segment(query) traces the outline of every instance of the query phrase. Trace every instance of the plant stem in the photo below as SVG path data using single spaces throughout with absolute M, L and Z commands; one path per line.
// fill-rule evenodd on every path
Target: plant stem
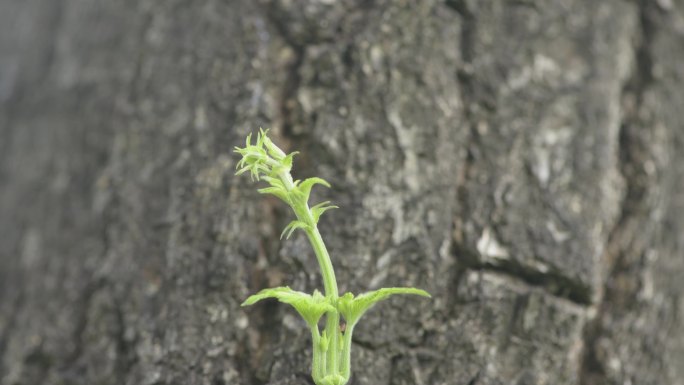
M 327 249 L 315 224 L 312 228 L 306 232 L 316 255 L 319 263 L 323 278 L 326 295 L 330 297 L 336 302 L 338 297 L 338 291 L 336 279 L 330 258 Z M 327 353 L 327 374 L 337 374 L 339 371 L 339 362 L 338 358 L 339 352 L 339 316 L 338 312 L 330 312 L 327 314 L 326 327 L 326 331 L 330 341 Z
M 345 382 L 349 380 L 351 372 L 350 369 L 350 356 L 351 352 L 352 338 L 353 331 L 355 324 L 347 324 L 346 329 L 344 333 L 343 341 L 342 356 L 341 373 L 345 380 Z
M 324 287 L 326 296 L 330 296 L 336 300 L 338 296 L 338 289 L 333 267 L 330 258 L 329 254 L 314 220 L 313 214 L 308 206 L 308 202 L 304 201 L 296 201 L 292 203 L 292 208 L 299 220 L 307 224 L 311 227 L 306 230 L 307 235 L 316 255 L 322 274 L 324 282 Z M 283 172 L 278 175 L 288 192 L 295 188 L 293 178 L 289 172 Z
M 325 353 L 321 347 L 321 338 L 319 330 L 317 325 L 310 325 L 312 334 L 313 348 L 312 376 L 316 382 L 323 378 L 325 371 Z
M 329 296 L 335 305 L 339 296 L 335 274 L 330 257 L 307 202 L 293 202 L 292 207 L 298 219 L 310 226 L 305 231 L 317 258 L 323 279 L 325 293 L 328 298 Z M 323 363 L 325 370 L 324 376 L 329 375 L 339 374 L 340 368 L 339 356 L 340 352 L 339 345 L 340 341 L 339 320 L 340 320 L 339 313 L 336 311 L 327 313 L 326 328 L 325 328 L 327 336 L 330 340 L 325 357 L 319 360 L 319 364 Z M 287 190 L 292 190 L 295 186 L 290 172 L 283 172 L 279 176 L 284 185 Z
M 326 247 L 318 230 L 315 224 L 314 224 L 313 228 L 306 231 L 307 235 L 316 255 L 323 278 L 324 287 L 326 296 L 333 297 L 335 300 L 338 296 L 338 291 L 336 279 L 332 264 Z

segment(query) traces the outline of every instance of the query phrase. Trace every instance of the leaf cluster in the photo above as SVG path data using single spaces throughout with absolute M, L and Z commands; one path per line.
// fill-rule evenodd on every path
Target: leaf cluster
M 270 186 L 258 189 L 258 193 L 274 195 L 293 208 L 299 219 L 290 222 L 280 235 L 289 238 L 295 229 L 309 230 L 317 224 L 322 214 L 328 210 L 338 207 L 326 201 L 309 208 L 308 202 L 313 186 L 318 184 L 329 188 L 330 184 L 322 178 L 314 177 L 303 180 L 293 180 L 290 173 L 294 156 L 299 152 L 287 154 L 275 145 L 267 135 L 268 131 L 261 128 L 253 145 L 251 134 L 247 136 L 245 147 L 235 147 L 235 152 L 239 153 L 243 158 L 238 162 L 236 176 L 249 172 L 253 180 L 265 180 Z
M 282 150 L 275 145 L 267 135 L 268 130 L 260 129 L 256 139 L 256 143 L 252 145 L 252 134 L 247 135 L 245 148 L 235 147 L 235 152 L 239 153 L 242 157 L 238 163 L 236 175 L 240 175 L 247 172 L 250 172 L 252 179 L 257 181 L 264 177 L 271 178 L 276 178 L 283 172 L 288 173 L 291 169 L 294 156 L 299 152 L 293 152 L 289 154 L 285 154 Z

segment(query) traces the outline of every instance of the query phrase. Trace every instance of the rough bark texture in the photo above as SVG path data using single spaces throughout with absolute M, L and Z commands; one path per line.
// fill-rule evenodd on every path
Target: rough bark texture
M 684 5 L 677 1 L 559 0 L 342 1 L 110 0 L 0 0 L 0 382 L 4 385 L 161 384 L 307 384 L 310 354 L 308 331 L 293 311 L 273 302 L 242 310 L 238 304 L 249 294 L 267 286 L 284 285 L 309 291 L 322 286 L 313 254 L 302 234 L 284 242 L 277 237 L 291 216 L 283 204 L 257 194 L 249 178 L 235 178 L 233 147 L 258 126 L 271 127 L 279 145 L 303 152 L 295 167 L 299 177 L 321 176 L 334 182 L 333 190 L 316 190 L 315 199 L 330 199 L 343 208 L 326 215 L 320 225 L 331 252 L 342 291 L 401 285 L 422 287 L 434 294 L 432 302 L 400 297 L 375 308 L 356 329 L 353 384 L 581 384 L 684 385 Z

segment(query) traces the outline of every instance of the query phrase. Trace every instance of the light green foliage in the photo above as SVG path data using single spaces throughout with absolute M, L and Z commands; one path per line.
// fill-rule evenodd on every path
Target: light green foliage
M 325 312 L 335 312 L 336 310 L 322 294 L 316 289 L 313 295 L 293 290 L 288 287 L 276 287 L 262 290 L 258 293 L 249 297 L 241 306 L 248 306 L 266 298 L 276 298 L 281 302 L 292 305 L 298 313 L 299 313 L 309 326 L 316 327 L 319 320 Z
M 294 307 L 306 322 L 311 330 L 313 346 L 312 376 L 316 385 L 345 385 L 350 377 L 350 354 L 354 327 L 365 312 L 378 302 L 396 294 L 411 294 L 427 297 L 431 296 L 425 291 L 413 288 L 385 288 L 365 293 L 355 297 L 351 292 L 339 296 L 335 276 L 330 257 L 317 227 L 320 218 L 326 211 L 337 207 L 327 201 L 309 207 L 308 201 L 312 187 L 318 184 L 329 188 L 331 184 L 320 178 L 314 177 L 301 181 L 292 179 L 291 172 L 293 159 L 297 152 L 286 154 L 269 139 L 266 131 L 260 130 L 254 145 L 249 134 L 244 148 L 235 149 L 243 158 L 238 162 L 236 175 L 249 172 L 253 180 L 262 180 L 268 183 L 269 187 L 258 189 L 259 193 L 274 195 L 286 203 L 293 209 L 296 219 L 289 223 L 280 236 L 289 238 L 294 231 L 299 229 L 305 232 L 317 257 L 323 279 L 325 290 L 325 296 L 317 290 L 311 295 L 284 287 L 265 289 L 247 299 L 241 306 L 248 306 L 267 298 L 275 298 Z M 318 323 L 324 314 L 326 319 L 326 326 L 321 333 Z M 344 318 L 346 326 L 344 331 L 340 328 L 340 316 Z
M 344 318 L 348 326 L 354 326 L 365 312 L 378 302 L 383 300 L 395 294 L 412 294 L 426 297 L 430 297 L 429 293 L 423 290 L 414 288 L 384 288 L 366 293 L 364 293 L 356 297 L 351 293 L 346 293 L 338 299 L 338 310 Z

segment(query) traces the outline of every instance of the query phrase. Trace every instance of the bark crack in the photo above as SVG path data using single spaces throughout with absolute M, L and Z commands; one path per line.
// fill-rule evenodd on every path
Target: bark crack
M 463 121 L 468 133 L 465 146 L 466 152 L 464 158 L 463 166 L 459 171 L 455 185 L 457 206 L 457 211 L 454 223 L 452 253 L 454 257 L 463 253 L 466 257 L 464 262 L 458 257 L 451 272 L 450 287 L 450 292 L 456 292 L 458 286 L 468 267 L 468 254 L 463 248 L 463 223 L 461 219 L 470 215 L 465 211 L 469 208 L 467 185 L 472 177 L 471 172 L 475 159 L 472 149 L 475 143 L 476 127 L 473 117 L 472 105 L 474 102 L 472 97 L 473 93 L 473 74 L 472 67 L 474 38 L 477 31 L 477 25 L 475 21 L 475 17 L 468 8 L 464 0 L 445 2 L 446 6 L 458 13 L 462 20 L 462 26 L 459 46 L 462 62 L 461 66 L 457 71 L 456 77 L 463 108 Z M 454 309 L 455 296 L 451 296 L 449 308 Z
M 473 168 L 478 157 L 480 149 L 477 125 L 483 112 L 496 107 L 487 100 L 477 100 L 477 86 L 473 64 L 476 54 L 475 40 L 478 35 L 478 25 L 476 16 L 469 1 L 465 0 L 446 0 L 445 5 L 460 15 L 463 23 L 460 42 L 461 57 L 463 62 L 457 73 L 457 77 L 464 110 L 464 121 L 469 133 L 466 145 L 467 152 L 463 168 L 460 172 L 457 184 L 457 199 L 461 217 L 467 218 L 473 216 L 467 211 L 470 205 L 467 186 L 474 179 Z M 476 250 L 466 246 L 461 233 L 462 222 L 457 217 L 454 234 L 453 254 L 459 256 L 452 278 L 451 286 L 457 285 L 466 270 L 481 270 L 501 273 L 523 281 L 528 285 L 541 288 L 548 294 L 565 299 L 582 306 L 590 306 L 592 291 L 590 286 L 580 280 L 569 276 L 551 266 L 549 271 L 542 271 L 513 259 L 494 263 L 481 260 Z
M 629 310 L 635 302 L 641 283 L 633 268 L 640 263 L 653 230 L 648 225 L 648 217 L 653 209 L 653 204 L 649 198 L 652 189 L 653 181 L 643 166 L 650 156 L 651 136 L 653 125 L 644 119 L 644 96 L 654 81 L 652 73 L 652 57 L 649 48 L 652 44 L 656 27 L 653 17 L 654 8 L 648 2 L 642 1 L 638 4 L 640 40 L 634 50 L 635 67 L 632 74 L 623 87 L 622 96 L 623 111 L 619 134 L 619 170 L 626 184 L 626 195 L 622 202 L 618 220 L 609 234 L 605 250 L 602 259 L 608 266 L 603 288 L 599 291 L 596 317 L 588 322 L 584 331 L 584 348 L 578 381 L 582 385 L 610 384 L 610 377 L 606 369 L 608 358 L 600 340 L 610 335 L 609 319 Z
M 590 306 L 592 302 L 591 296 L 592 292 L 590 287 L 580 281 L 567 276 L 560 271 L 556 270 L 551 270 L 544 272 L 540 271 L 514 260 L 499 261 L 495 264 L 490 262 L 481 261 L 474 250 L 470 250 L 463 248 L 459 248 L 457 254 L 461 255 L 460 265 L 462 270 L 461 274 L 467 270 L 488 271 L 506 275 L 522 281 L 529 286 L 542 288 L 547 294 L 564 299 L 581 306 Z

